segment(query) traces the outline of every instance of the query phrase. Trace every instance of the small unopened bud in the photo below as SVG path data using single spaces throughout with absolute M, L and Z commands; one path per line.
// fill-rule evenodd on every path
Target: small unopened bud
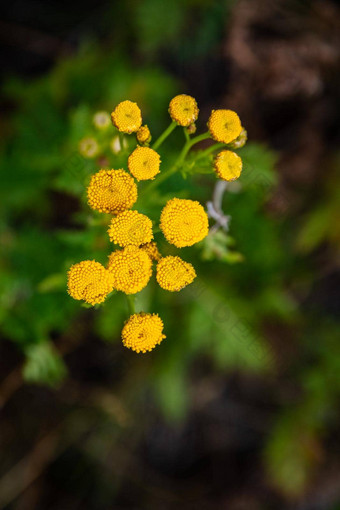
M 189 125 L 186 129 L 189 135 L 193 134 L 195 133 L 197 128 L 195 123 L 193 123 Z
M 247 141 L 247 131 L 243 128 L 240 134 L 235 140 L 228 144 L 230 148 L 238 149 L 243 147 Z
M 104 129 L 108 128 L 111 124 L 111 120 L 110 116 L 107 112 L 103 111 L 99 111 L 98 113 L 97 111 L 93 117 L 93 122 L 94 126 L 98 129 Z
M 93 138 L 90 137 L 82 139 L 79 143 L 79 151 L 82 155 L 83 156 L 87 158 L 93 158 L 97 155 L 99 151 L 99 147 L 97 141 Z
M 144 125 L 139 128 L 136 135 L 137 137 L 137 141 L 141 144 L 146 144 L 150 143 L 152 137 L 149 129 L 147 125 Z

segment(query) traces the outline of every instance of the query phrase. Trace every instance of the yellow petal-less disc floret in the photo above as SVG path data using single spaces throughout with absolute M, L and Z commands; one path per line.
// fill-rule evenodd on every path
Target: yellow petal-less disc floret
M 166 336 L 163 333 L 163 323 L 160 317 L 156 314 L 145 313 L 141 312 L 133 315 L 126 321 L 122 331 L 122 340 L 125 347 L 129 348 L 138 353 L 140 352 L 144 353 L 153 349 L 157 345 L 161 343 Z
M 228 144 L 237 138 L 240 134 L 242 130 L 241 122 L 238 116 L 235 111 L 224 109 L 217 110 L 213 110 L 208 121 L 207 125 L 213 139 L 219 142 Z
M 131 173 L 138 181 L 142 180 L 146 180 L 153 179 L 160 171 L 159 169 L 161 160 L 159 154 L 154 150 L 148 147 L 137 147 L 130 155 L 128 159 L 128 167 Z
M 160 227 L 167 241 L 179 248 L 187 246 L 191 246 L 205 238 L 208 233 L 208 218 L 203 206 L 196 201 L 175 198 L 168 201 L 161 214 L 160 223 Z
M 108 232 L 111 241 L 123 247 L 130 245 L 138 246 L 144 243 L 149 243 L 153 239 L 152 222 L 148 217 L 134 210 L 128 210 L 119 214 L 111 220 Z
M 157 263 L 157 271 L 156 278 L 161 288 L 170 291 L 179 291 L 195 280 L 196 274 L 195 270 L 191 263 L 186 262 L 177 256 L 165 256 Z
M 138 131 L 142 124 L 142 117 L 140 109 L 136 103 L 128 100 L 126 100 L 118 104 L 114 111 L 111 114 L 112 121 L 115 127 L 120 131 L 124 133 L 130 134 Z
M 140 248 L 144 250 L 149 256 L 152 259 L 150 260 L 158 261 L 160 260 L 162 256 L 158 249 L 156 242 L 150 242 L 140 246 Z
M 109 257 L 109 261 L 107 269 L 112 273 L 114 286 L 116 289 L 128 294 L 134 294 L 142 290 L 149 282 L 152 272 L 152 262 L 146 251 L 134 246 L 128 246 L 122 250 L 118 250 L 112 253 Z
M 87 190 L 88 199 L 88 203 L 91 208 L 100 212 L 116 214 L 132 207 L 137 199 L 137 187 L 135 182 L 131 176 L 121 168 L 117 170 L 101 170 L 92 176 L 90 183 Z
M 83 300 L 88 303 L 94 305 L 103 302 L 108 294 L 114 289 L 112 274 L 99 263 L 93 260 L 86 260 L 72 266 L 68 272 L 68 292 L 70 296 L 77 300 Z
M 192 97 L 185 94 L 175 96 L 170 102 L 169 107 L 169 113 L 171 118 L 181 126 L 185 127 L 189 126 L 195 122 L 198 117 L 199 111 L 196 100 Z
M 151 134 L 149 129 L 147 125 L 144 125 L 139 128 L 136 135 L 137 139 L 138 142 L 142 144 L 146 143 L 150 143 L 151 139 Z
M 242 169 L 242 160 L 235 152 L 227 150 L 223 150 L 218 154 L 215 159 L 214 164 L 215 171 L 218 177 L 226 181 L 232 181 L 236 179 L 240 176 Z

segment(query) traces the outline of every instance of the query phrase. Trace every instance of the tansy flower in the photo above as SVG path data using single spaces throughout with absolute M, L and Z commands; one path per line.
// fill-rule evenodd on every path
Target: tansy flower
M 129 348 L 138 353 L 150 351 L 166 337 L 163 333 L 163 323 L 160 317 L 156 314 L 145 313 L 141 312 L 133 315 L 126 321 L 122 331 L 122 340 L 125 347 Z
M 83 139 L 79 142 L 79 151 L 81 155 L 87 158 L 91 158 L 95 157 L 98 153 L 99 151 L 99 147 L 97 141 L 93 138 L 88 137 Z
M 112 219 L 108 231 L 109 236 L 111 241 L 123 247 L 130 245 L 138 246 L 144 243 L 148 243 L 153 239 L 152 226 L 152 221 L 145 215 L 133 210 L 126 210 Z
M 223 150 L 217 155 L 214 162 L 214 166 L 216 173 L 220 179 L 227 181 L 232 181 L 236 179 L 240 176 L 242 169 L 242 159 L 234 152 L 227 150 Z
M 135 182 L 131 176 L 121 168 L 117 170 L 101 170 L 92 176 L 90 183 L 87 190 L 88 203 L 91 208 L 100 212 L 111 213 L 116 214 L 132 207 L 137 199 L 137 187 Z
M 130 155 L 128 159 L 128 167 L 131 173 L 138 181 L 143 180 L 153 179 L 159 172 L 160 162 L 161 162 L 159 154 L 154 150 L 148 147 L 137 147 Z
M 172 119 L 180 125 L 185 127 L 189 126 L 196 121 L 198 117 L 199 111 L 196 101 L 193 97 L 185 94 L 175 96 L 170 102 L 169 107 L 169 113 Z
M 120 131 L 124 133 L 130 134 L 137 131 L 141 127 L 142 121 L 141 111 L 136 103 L 128 100 L 126 100 L 118 104 L 114 111 L 111 114 L 112 121 L 116 128 Z
M 68 292 L 70 296 L 77 300 L 83 300 L 88 303 L 93 305 L 103 302 L 108 294 L 113 290 L 113 275 L 99 263 L 93 260 L 86 260 L 72 266 L 68 272 Z
M 149 143 L 150 143 L 151 139 L 151 134 L 149 129 L 147 125 L 144 125 L 139 128 L 136 135 L 137 137 L 137 141 L 142 144 Z
M 177 256 L 165 256 L 157 263 L 157 272 L 156 277 L 157 281 L 162 288 L 169 291 L 179 291 L 195 280 L 196 274 L 194 267 Z
M 141 250 L 142 249 L 148 254 L 151 259 L 152 260 L 159 261 L 161 258 L 162 257 L 155 242 L 150 242 L 140 246 Z
M 103 111 L 99 111 L 94 114 L 93 121 L 94 126 L 98 129 L 105 129 L 110 126 L 110 116 L 107 112 Z
M 167 241 L 179 248 L 192 245 L 200 241 L 208 235 L 208 217 L 203 207 L 196 201 L 175 198 L 168 201 L 161 214 L 160 223 L 160 227 Z
M 152 272 L 152 262 L 146 251 L 134 246 L 128 246 L 122 250 L 118 250 L 112 253 L 109 257 L 108 270 L 112 273 L 113 277 L 114 287 L 119 290 L 127 294 L 134 294 L 142 290 L 149 282 Z
M 231 142 L 241 134 L 242 128 L 240 120 L 238 116 L 234 111 L 222 109 L 217 110 L 213 110 L 208 121 L 208 128 L 212 136 L 212 138 L 219 142 L 222 142 L 227 144 Z

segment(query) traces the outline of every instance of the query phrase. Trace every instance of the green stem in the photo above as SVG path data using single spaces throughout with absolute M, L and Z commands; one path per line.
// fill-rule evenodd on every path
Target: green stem
M 135 314 L 135 296 L 133 295 L 126 295 L 127 303 L 128 307 L 128 311 L 129 315 L 131 315 Z
M 190 136 L 187 130 L 188 129 L 184 127 L 183 130 L 184 130 L 184 134 L 186 141 L 186 142 L 190 141 Z
M 225 149 L 226 145 L 223 143 L 216 143 L 204 150 L 199 153 L 195 159 L 195 161 L 196 161 L 203 158 L 207 156 L 214 151 L 224 147 Z
M 202 141 L 211 137 L 210 133 L 208 132 L 207 132 L 188 140 L 184 146 L 180 154 L 178 159 L 175 163 L 176 168 L 178 168 L 184 161 L 187 154 L 194 145 Z
M 159 184 L 166 180 L 175 173 L 184 161 L 187 154 L 194 145 L 202 141 L 211 137 L 210 133 L 207 132 L 202 134 L 188 140 L 185 144 L 179 156 L 173 165 L 169 170 L 165 172 L 163 171 L 160 176 L 150 183 L 143 191 L 142 196 L 147 192 L 149 193 L 152 189 L 156 188 Z
M 171 122 L 171 123 L 159 137 L 154 143 L 152 146 L 152 147 L 155 151 L 165 140 L 171 133 L 176 127 L 177 125 L 178 124 L 174 121 Z
M 123 133 L 119 131 L 118 133 L 120 145 L 120 152 L 124 150 L 124 137 Z

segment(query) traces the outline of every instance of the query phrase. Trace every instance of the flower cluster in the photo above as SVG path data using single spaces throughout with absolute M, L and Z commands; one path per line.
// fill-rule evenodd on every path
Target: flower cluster
M 68 292 L 74 299 L 82 300 L 91 305 L 101 304 L 113 290 L 127 295 L 131 314 L 122 328 L 122 344 L 136 352 L 149 352 L 164 339 L 163 322 L 156 313 L 134 312 L 134 296 L 148 285 L 155 267 L 156 281 L 163 290 L 177 293 L 195 280 L 196 272 L 192 264 L 184 260 L 178 255 L 162 255 L 154 238 L 161 233 L 167 242 L 179 249 L 192 246 L 206 238 L 209 232 L 208 214 L 198 201 L 174 197 L 167 201 L 154 221 L 139 210 L 131 209 L 136 205 L 143 211 L 143 195 L 147 196 L 148 187 L 153 188 L 180 169 L 188 152 L 195 143 L 208 138 L 217 141 L 216 150 L 222 146 L 222 150 L 215 156 L 213 168 L 217 177 L 226 181 L 237 179 L 242 172 L 242 160 L 232 149 L 241 148 L 246 141 L 247 135 L 236 113 L 227 109 L 213 110 L 207 123 L 208 132 L 195 138 L 190 138 L 195 132 L 199 111 L 195 98 L 183 93 L 170 100 L 169 111 L 172 122 L 150 148 L 151 134 L 147 125 L 143 123 L 141 110 L 136 103 L 128 100 L 119 103 L 111 113 L 111 121 L 119 133 L 110 143 L 114 154 L 126 155 L 125 164 L 119 163 L 124 168 L 112 169 L 101 169 L 91 177 L 87 190 L 88 205 L 95 211 L 112 215 L 108 222 L 108 238 L 116 247 L 109 256 L 106 267 L 92 259 L 73 264 L 68 273 Z M 161 159 L 158 148 L 178 125 L 185 130 L 186 144 L 173 166 L 165 170 L 161 169 Z M 79 149 L 84 157 L 93 158 L 99 154 L 101 149 L 95 138 L 87 137 L 80 142 Z M 109 113 L 101 111 L 94 114 L 93 126 L 102 133 L 108 131 L 110 120 Z M 142 197 L 138 197 L 137 181 L 154 181 L 144 185 Z M 135 136 L 134 148 L 125 135 Z M 216 149 L 214 145 L 207 149 L 210 153 Z

